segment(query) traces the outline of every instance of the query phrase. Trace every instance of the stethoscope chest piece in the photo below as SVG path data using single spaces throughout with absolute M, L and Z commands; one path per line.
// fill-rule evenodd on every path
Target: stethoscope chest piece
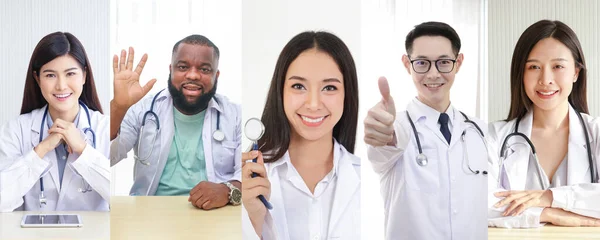
M 39 200 L 40 204 L 40 207 L 41 209 L 42 205 L 46 205 L 47 202 L 43 192 L 43 190 L 40 194 Z
M 224 140 L 225 139 L 225 135 L 224 134 L 221 130 L 217 129 L 218 130 L 214 131 L 213 135 L 213 139 L 220 142 Z
M 422 153 L 420 153 L 419 155 L 418 153 L 416 160 L 419 166 L 425 166 L 429 163 L 428 162 L 426 155 Z

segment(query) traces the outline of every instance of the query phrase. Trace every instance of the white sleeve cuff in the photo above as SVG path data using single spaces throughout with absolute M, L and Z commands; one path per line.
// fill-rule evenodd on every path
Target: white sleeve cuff
M 571 188 L 569 187 L 562 187 L 558 188 L 550 188 L 551 192 L 552 190 L 553 200 L 551 206 L 553 208 L 560 208 L 568 211 L 572 208 L 574 200 L 573 192 Z
M 509 228 L 537 228 L 543 226 L 540 221 L 541 214 L 544 208 L 533 207 L 528 209 L 518 216 L 514 216 L 493 218 L 488 219 L 488 227 Z

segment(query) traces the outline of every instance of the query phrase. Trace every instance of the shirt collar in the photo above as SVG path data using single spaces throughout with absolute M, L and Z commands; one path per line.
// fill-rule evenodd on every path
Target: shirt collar
M 287 152 L 278 160 L 272 163 L 270 167 L 271 172 L 274 171 L 281 171 L 281 175 L 285 176 L 285 178 L 289 180 L 295 176 L 299 176 L 296 169 L 293 166 L 289 155 L 289 151 L 285 151 Z M 336 176 L 339 170 L 339 163 L 341 155 L 340 144 L 334 139 L 333 154 L 333 167 L 331 171 L 324 177 L 322 181 L 328 182 Z M 289 174 L 293 172 L 295 174 Z
M 419 121 L 425 121 L 427 125 L 432 127 L 436 127 L 441 113 L 427 105 L 423 103 L 415 97 L 409 105 L 407 109 L 410 114 L 412 119 L 416 122 Z M 449 125 L 453 125 L 455 118 L 455 110 L 451 103 L 445 112 L 449 117 Z

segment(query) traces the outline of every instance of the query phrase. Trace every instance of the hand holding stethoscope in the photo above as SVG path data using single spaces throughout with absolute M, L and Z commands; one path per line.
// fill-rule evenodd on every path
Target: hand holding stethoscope
M 264 200 L 269 199 L 271 191 L 271 185 L 266 173 L 263 157 L 261 152 L 257 150 L 242 153 L 242 201 L 251 219 L 256 220 L 262 223 L 262 219 L 266 216 L 267 210 L 266 206 L 259 198 L 259 196 L 263 196 Z M 257 162 L 247 161 L 257 158 Z
M 244 130 L 246 137 L 252 141 L 252 151 L 242 153 L 242 201 L 258 235 L 264 220 L 268 209 L 273 209 L 272 205 L 267 200 L 271 193 L 271 185 L 268 179 L 266 170 L 262 154 L 258 149 L 257 141 L 261 138 L 264 132 L 264 126 L 260 120 L 256 118 L 251 118 L 246 122 Z
M 395 145 L 394 124 L 396 113 L 395 105 L 390 93 L 389 86 L 386 77 L 379 77 L 379 89 L 382 96 L 382 100 L 369 110 L 368 114 L 364 122 L 365 126 L 365 135 L 364 140 L 366 143 L 375 147 L 389 145 Z
M 114 97 L 112 102 L 118 107 L 125 109 L 127 109 L 136 103 L 150 91 L 157 80 L 153 78 L 142 87 L 139 82 L 139 79 L 147 60 L 147 54 L 143 55 L 135 70 L 133 70 L 134 56 L 134 49 L 130 46 L 128 56 L 126 56 L 126 51 L 122 49 L 120 58 L 115 54 L 113 58 L 114 88 Z

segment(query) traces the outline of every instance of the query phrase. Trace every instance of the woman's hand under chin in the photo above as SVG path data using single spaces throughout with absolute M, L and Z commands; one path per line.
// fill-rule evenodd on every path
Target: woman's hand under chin
M 80 131 L 74 123 L 65 121 L 61 119 L 56 119 L 52 127 L 48 131 L 49 135 L 55 133 L 62 135 L 64 139 L 68 146 L 69 153 L 75 153 L 81 155 L 87 144 L 81 135 Z

